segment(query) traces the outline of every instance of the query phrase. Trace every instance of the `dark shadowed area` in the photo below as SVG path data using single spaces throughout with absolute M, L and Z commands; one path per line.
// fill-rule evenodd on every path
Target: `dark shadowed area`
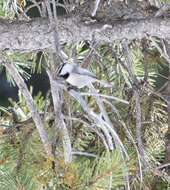
M 9 103 L 8 99 L 10 98 L 16 101 L 18 100 L 18 89 L 15 85 L 15 88 L 11 83 L 7 81 L 5 71 L 3 70 L 0 74 L 0 106 L 5 106 L 9 105 Z M 32 74 L 30 79 L 27 81 L 26 82 L 27 86 L 30 88 L 31 85 L 33 88 L 33 96 L 35 96 L 39 93 L 37 92 L 41 92 L 44 97 L 45 97 L 47 92 L 49 88 L 49 80 L 47 75 L 45 71 L 40 72 L 42 73 L 36 73 Z

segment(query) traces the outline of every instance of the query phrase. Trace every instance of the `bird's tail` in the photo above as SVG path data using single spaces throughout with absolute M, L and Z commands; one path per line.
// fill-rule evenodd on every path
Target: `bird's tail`
M 105 81 L 96 79 L 95 81 L 99 83 L 103 86 L 109 88 L 113 87 L 111 86 L 113 85 Z

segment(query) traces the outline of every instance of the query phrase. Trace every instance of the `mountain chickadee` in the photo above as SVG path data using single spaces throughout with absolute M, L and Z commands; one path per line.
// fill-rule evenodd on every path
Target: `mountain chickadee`
M 95 82 L 98 82 L 103 85 L 107 87 L 111 87 L 111 85 L 106 82 L 98 80 L 94 74 L 86 69 L 82 68 L 79 66 L 75 64 L 70 64 L 65 63 L 61 64 L 58 70 L 58 76 L 63 78 L 67 81 L 66 82 L 73 86 L 78 88 L 82 88 L 86 86 L 88 86 Z

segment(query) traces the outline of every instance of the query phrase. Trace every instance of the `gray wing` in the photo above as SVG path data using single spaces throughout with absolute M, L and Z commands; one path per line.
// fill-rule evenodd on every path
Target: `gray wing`
M 76 73 L 79 74 L 89 76 L 93 78 L 96 78 L 96 75 L 88 70 L 80 67 L 75 66 Z

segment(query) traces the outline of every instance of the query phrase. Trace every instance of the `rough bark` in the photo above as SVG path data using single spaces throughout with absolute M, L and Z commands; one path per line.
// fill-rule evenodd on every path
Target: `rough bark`
M 115 40 L 129 39 L 131 40 L 136 39 L 140 39 L 147 36 L 155 36 L 160 38 L 164 38 L 170 39 L 170 19 L 161 17 L 159 18 L 154 18 L 123 20 L 116 21 L 113 23 L 106 22 L 106 23 L 95 22 L 93 23 L 87 23 L 83 21 L 76 16 L 72 17 L 58 17 L 58 28 L 60 36 L 60 43 L 70 43 L 77 42 L 83 40 L 90 40 L 94 37 L 97 42 L 105 42 L 109 43 Z M 25 52 L 35 51 L 42 50 L 50 49 L 54 49 L 53 38 L 53 30 L 49 28 L 49 21 L 43 18 L 26 21 L 18 21 L 0 20 L 0 50 L 5 50 Z

